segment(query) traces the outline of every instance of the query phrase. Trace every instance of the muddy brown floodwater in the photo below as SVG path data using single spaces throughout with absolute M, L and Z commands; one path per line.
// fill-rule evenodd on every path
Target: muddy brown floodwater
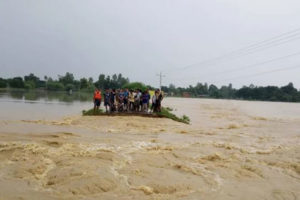
M 199 99 L 166 98 L 164 104 L 174 108 L 177 115 L 186 114 L 191 118 L 191 125 L 182 124 L 168 119 L 158 119 L 138 117 L 110 117 L 106 116 L 84 117 L 78 114 L 65 117 L 61 119 L 44 119 L 45 112 L 41 113 L 40 119 L 19 119 L 21 115 L 16 115 L 16 119 L 0 119 L 0 200 L 19 199 L 40 199 L 135 199 L 139 200 L 148 199 L 218 199 L 222 200 L 233 199 L 269 199 L 288 199 L 295 200 L 300 198 L 300 104 L 219 100 Z

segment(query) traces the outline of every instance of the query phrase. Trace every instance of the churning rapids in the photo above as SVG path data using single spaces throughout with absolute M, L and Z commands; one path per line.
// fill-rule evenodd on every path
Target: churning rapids
M 38 107 L 31 105 L 32 113 L 18 105 L 14 113 L 8 112 L 9 117 L 5 118 L 3 108 L 0 120 L 0 199 L 73 199 L 135 199 L 139 200 L 148 199 L 250 199 L 289 199 L 294 200 L 300 198 L 300 104 L 200 99 L 166 98 L 164 104 L 175 109 L 175 113 L 179 115 L 185 114 L 191 118 L 191 126 L 166 119 L 158 119 L 138 117 L 111 117 L 107 116 L 83 117 L 79 113 L 53 119 L 47 118 L 47 111 L 37 111 Z M 54 111 L 47 104 L 49 113 Z M 81 109 L 74 107 L 70 106 L 71 110 Z

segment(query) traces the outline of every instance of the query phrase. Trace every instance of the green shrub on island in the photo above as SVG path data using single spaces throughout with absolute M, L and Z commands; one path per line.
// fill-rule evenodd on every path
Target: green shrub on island
M 182 117 L 183 120 L 188 122 L 189 123 L 190 122 L 190 118 L 188 116 L 184 115 Z
M 188 117 L 185 115 L 184 114 L 181 118 L 172 113 L 167 109 L 163 107 L 162 106 L 161 112 L 160 112 L 156 114 L 162 117 L 168 118 L 173 120 L 176 121 L 188 124 L 190 123 L 190 121 L 189 117 Z
M 167 109 L 169 111 L 173 111 L 173 108 L 167 107 L 164 108 Z
M 101 109 L 93 111 L 95 110 L 93 109 L 89 109 L 91 110 L 86 110 L 88 111 L 84 110 L 83 109 L 82 114 L 85 116 L 100 115 L 102 115 L 106 113 Z

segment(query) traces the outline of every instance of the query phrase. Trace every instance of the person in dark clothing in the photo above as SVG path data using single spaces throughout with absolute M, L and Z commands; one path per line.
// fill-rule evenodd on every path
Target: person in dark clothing
M 113 89 L 112 91 L 111 89 L 110 98 L 110 112 L 112 112 L 116 111 L 115 106 L 115 98 L 116 92 L 115 94 L 115 89 Z
M 110 109 L 110 99 L 111 91 L 108 89 L 106 89 L 104 96 L 104 105 L 107 113 Z
M 153 112 L 161 112 L 161 103 L 163 99 L 163 95 L 161 91 L 158 88 L 155 92 L 155 94 L 152 99 L 152 106 Z
M 152 112 L 158 112 L 157 109 L 157 105 L 158 91 L 156 90 L 152 98 L 152 107 L 151 108 Z
M 161 112 L 161 103 L 163 99 L 163 97 L 162 93 L 158 88 L 158 96 L 156 102 L 156 106 L 157 112 Z
M 151 96 L 149 92 L 149 89 L 146 90 L 147 102 L 147 111 L 148 113 L 148 109 L 150 108 L 150 102 Z
M 146 92 L 143 92 L 141 97 L 142 107 L 141 111 L 144 112 L 148 112 L 148 106 L 147 108 L 148 102 L 148 96 Z

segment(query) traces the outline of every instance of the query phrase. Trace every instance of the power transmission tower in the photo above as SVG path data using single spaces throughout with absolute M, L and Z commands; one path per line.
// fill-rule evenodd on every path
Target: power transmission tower
M 162 78 L 166 76 L 162 74 L 162 72 L 160 72 L 160 73 L 155 75 L 159 76 L 159 87 L 161 91 L 162 82 Z

